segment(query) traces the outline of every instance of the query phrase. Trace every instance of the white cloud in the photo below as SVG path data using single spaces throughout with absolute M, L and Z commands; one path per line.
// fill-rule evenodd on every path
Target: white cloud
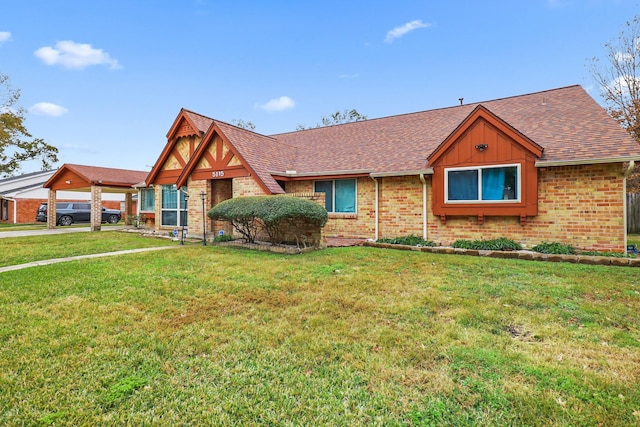
M 38 115 L 50 116 L 55 117 L 60 116 L 64 114 L 69 111 L 67 109 L 61 106 L 52 103 L 46 102 L 41 102 L 32 106 L 29 110 L 29 112 Z
M 281 96 L 281 97 L 273 99 L 264 104 L 256 106 L 270 112 L 281 111 L 295 107 L 295 102 L 287 96 Z
M 633 57 L 630 53 L 618 52 L 614 54 L 614 57 L 615 61 L 619 63 L 624 62 L 632 63 Z
M 4 44 L 3 43 L 8 41 L 11 40 L 11 33 L 9 32 L 0 31 L 0 45 Z
M 640 77 L 636 77 L 631 75 L 622 75 L 609 82 L 607 89 L 617 94 L 624 96 L 628 96 L 630 92 L 630 88 L 635 88 L 640 87 Z
M 387 43 L 392 43 L 395 39 L 399 38 L 412 31 L 421 28 L 427 28 L 432 25 L 429 23 L 423 23 L 422 20 L 415 20 L 393 29 L 388 32 L 384 41 Z
M 42 60 L 46 65 L 60 65 L 66 68 L 75 69 L 83 69 L 89 66 L 96 65 L 108 65 L 110 69 L 117 69 L 121 68 L 117 60 L 111 58 L 109 54 L 100 49 L 93 48 L 90 44 L 83 44 L 70 41 L 60 41 L 53 47 L 47 46 L 40 48 L 34 52 L 35 56 Z

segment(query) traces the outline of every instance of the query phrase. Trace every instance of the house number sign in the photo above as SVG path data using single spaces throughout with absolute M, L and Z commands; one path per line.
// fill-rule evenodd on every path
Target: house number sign
M 225 173 L 224 171 L 213 171 L 212 173 L 212 177 L 215 178 L 224 177 Z

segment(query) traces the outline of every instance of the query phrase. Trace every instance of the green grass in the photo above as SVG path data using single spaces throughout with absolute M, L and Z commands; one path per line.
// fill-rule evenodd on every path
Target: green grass
M 15 238 L 6 238 L 0 239 L 0 267 L 21 264 L 41 260 L 82 255 L 148 247 L 165 246 L 176 244 L 170 240 L 141 237 L 138 233 L 114 232 L 105 233 L 75 233 L 56 235 L 35 236 Z
M 78 261 L 0 274 L 0 425 L 401 425 L 412 426 L 593 425 L 624 426 L 640 424 L 640 286 L 638 269 L 519 261 L 386 250 L 365 247 L 339 248 L 289 256 L 225 247 L 193 245 L 177 250 Z

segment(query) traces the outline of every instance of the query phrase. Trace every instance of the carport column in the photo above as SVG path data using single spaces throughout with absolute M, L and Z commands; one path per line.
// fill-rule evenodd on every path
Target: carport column
M 47 229 L 51 229 L 55 228 L 56 224 L 56 190 L 49 189 L 48 196 L 47 219 Z
M 125 195 L 125 212 L 123 212 L 123 215 L 125 219 L 125 224 L 130 226 L 132 222 L 131 217 L 131 216 L 135 214 L 132 208 L 133 207 L 132 198 L 132 194 L 127 192 Z
M 91 190 L 91 231 L 101 231 L 102 211 L 102 204 L 101 200 L 102 188 L 99 186 L 92 185 Z

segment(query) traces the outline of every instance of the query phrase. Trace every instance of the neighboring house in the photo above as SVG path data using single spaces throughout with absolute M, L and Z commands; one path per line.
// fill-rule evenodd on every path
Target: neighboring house
M 55 174 L 56 170 L 29 173 L 9 178 L 0 179 L 0 222 L 7 223 L 35 223 L 36 212 L 41 203 L 47 202 L 49 191 L 42 186 Z M 106 194 L 103 198 L 103 205 L 108 208 L 123 210 L 125 198 L 124 192 L 119 194 Z M 87 192 L 67 191 L 60 191 L 57 196 L 57 201 L 88 201 L 90 196 Z
M 535 93 L 483 102 L 269 136 L 262 135 L 182 109 L 167 134 L 167 143 L 140 190 L 140 212 L 153 217 L 156 229 L 170 229 L 188 224 L 189 234 L 213 236 L 221 230 L 231 232 L 227 225 L 203 219 L 203 212 L 225 199 L 254 195 L 290 194 L 306 197 L 322 194 L 330 219 L 325 228 L 325 236 L 374 239 L 414 234 L 447 246 L 458 239 L 487 239 L 505 236 L 530 247 L 541 242 L 562 242 L 581 248 L 622 251 L 626 248 L 625 186 L 627 176 L 640 156 L 640 146 L 578 85 Z

